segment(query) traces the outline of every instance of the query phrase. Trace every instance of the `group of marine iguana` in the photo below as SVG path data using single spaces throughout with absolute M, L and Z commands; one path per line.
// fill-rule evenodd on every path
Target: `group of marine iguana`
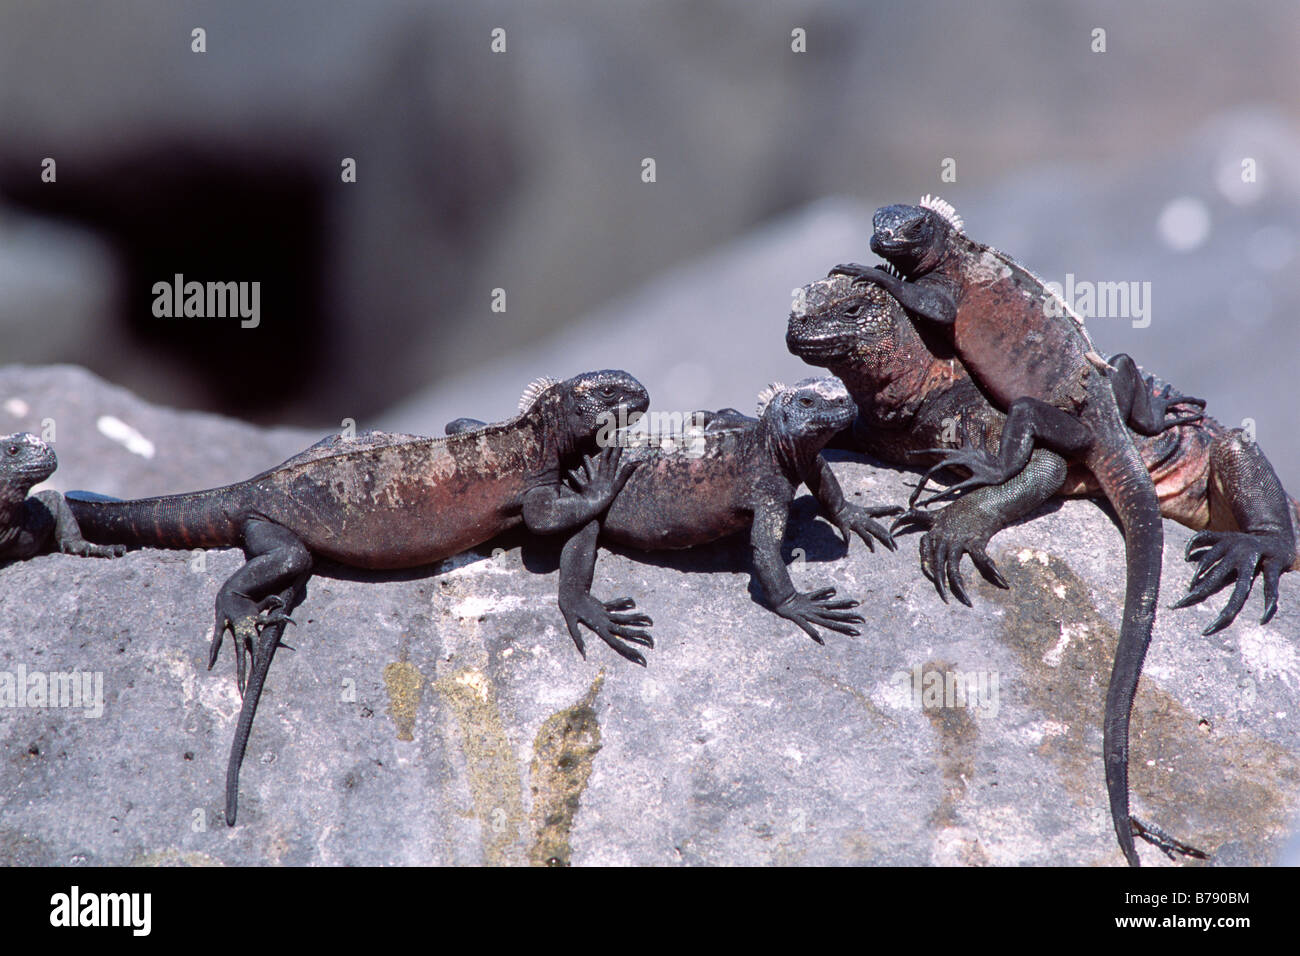
M 1260 575 L 1267 623 L 1277 609 L 1279 576 L 1300 566 L 1295 531 L 1300 511 L 1253 440 L 1203 415 L 1204 403 L 1145 373 L 1126 355 L 1101 358 L 1078 317 L 1044 282 L 1007 255 L 966 237 L 962 221 L 947 202 L 927 196 L 917 205 L 891 205 L 876 211 L 870 245 L 882 265 L 844 264 L 798 291 L 785 338 L 790 352 L 835 375 L 766 388 L 754 418 L 732 409 L 695 413 L 696 430 L 667 444 L 647 441 L 633 427 L 650 406 L 646 389 L 626 371 L 607 370 L 530 384 L 515 417 L 495 424 L 459 418 L 438 438 L 376 432 L 328 438 L 278 466 L 237 484 L 192 493 L 125 501 L 85 492 L 27 494 L 55 470 L 54 453 L 28 433 L 0 439 L 0 561 L 51 552 L 118 557 L 128 548 L 243 548 L 247 562 L 219 588 L 208 668 L 214 665 L 226 632 L 233 636 L 241 708 L 227 770 L 226 821 L 235 824 L 240 766 L 269 666 L 317 558 L 370 570 L 424 566 L 468 550 L 519 524 L 539 535 L 566 535 L 560 561 L 558 606 L 580 653 L 584 625 L 622 656 L 644 666 L 652 622 L 628 597 L 603 602 L 590 594 L 599 541 L 648 551 L 689 548 L 747 530 L 754 570 L 768 607 L 822 643 L 819 628 L 856 636 L 858 603 L 827 588 L 798 593 L 780 556 L 792 499 L 805 484 L 848 544 L 854 534 L 894 550 L 894 530 L 921 527 L 921 568 L 946 603 L 948 592 L 970 605 L 959 563 L 965 554 L 991 584 L 1008 587 L 984 549 L 993 535 L 1057 495 L 1103 494 L 1115 508 L 1125 536 L 1127 577 L 1121 629 L 1106 700 L 1103 745 L 1107 789 L 1117 840 L 1129 864 L 1139 865 L 1135 835 L 1174 857 L 1206 854 L 1130 814 L 1127 770 L 1130 713 L 1154 620 L 1161 570 L 1164 515 L 1197 530 L 1185 555 L 1199 564 L 1179 608 L 1202 600 L 1236 580 L 1231 596 L 1207 635 L 1232 623 Z M 830 443 L 897 465 L 930 464 L 905 508 L 849 505 L 821 451 Z M 921 501 L 931 476 L 952 467 L 968 476 Z M 898 514 L 891 529 L 873 519 Z

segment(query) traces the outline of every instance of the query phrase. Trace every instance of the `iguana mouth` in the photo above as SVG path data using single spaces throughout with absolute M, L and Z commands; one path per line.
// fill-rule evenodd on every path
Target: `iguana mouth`
M 907 247 L 906 241 L 896 238 L 892 230 L 882 229 L 875 232 L 868 243 L 872 252 L 883 257 L 887 257 L 888 253 L 901 250 Z
M 846 346 L 844 342 L 838 339 L 797 340 L 788 339 L 788 346 L 793 353 L 812 364 L 819 364 L 821 360 L 831 360 L 840 358 L 846 354 Z

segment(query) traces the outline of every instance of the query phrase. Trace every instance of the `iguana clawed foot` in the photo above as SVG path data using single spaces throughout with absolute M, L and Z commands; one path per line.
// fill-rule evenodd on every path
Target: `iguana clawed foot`
M 911 452 L 912 456 L 917 457 L 924 455 L 940 455 L 941 459 L 926 471 L 907 503 L 910 508 L 921 507 L 957 497 L 962 492 L 980 487 L 1001 484 L 1010 478 L 1001 464 L 983 449 L 967 448 L 932 448 Z M 963 467 L 971 473 L 969 477 L 935 494 L 918 504 L 918 500 L 933 475 L 947 467 Z
M 1130 815 L 1130 823 L 1133 835 L 1140 838 L 1161 850 L 1170 860 L 1177 860 L 1179 856 L 1205 860 L 1210 858 L 1205 851 L 1178 840 L 1157 826 L 1142 821 L 1135 816 Z
M 604 448 L 597 456 L 584 456 L 581 466 L 569 472 L 569 477 L 578 495 L 588 501 L 593 515 L 604 510 L 624 486 L 640 462 L 622 459 L 622 446 L 612 445 Z
M 947 603 L 945 583 L 959 601 L 969 607 L 973 606 L 967 594 L 960 566 L 962 556 L 968 554 L 979 571 L 989 582 L 1002 589 L 1009 589 L 1009 585 L 985 551 L 989 537 L 963 531 L 947 518 L 950 513 L 946 509 L 937 513 L 913 508 L 902 515 L 891 527 L 891 531 L 908 524 L 927 529 L 919 544 L 921 571 L 935 587 L 941 599 Z
M 230 631 L 234 639 L 238 690 L 242 699 L 247 685 L 247 657 L 251 656 L 256 669 L 262 651 L 256 643 L 266 628 L 295 623 L 285 611 L 286 600 L 278 594 L 272 594 L 258 602 L 242 592 L 222 589 L 217 598 L 216 623 L 210 648 L 208 670 L 215 666 L 226 632 Z
M 644 667 L 646 663 L 644 656 L 620 638 L 653 649 L 655 643 L 649 633 L 642 629 L 653 625 L 652 619 L 642 612 L 626 613 L 635 607 L 635 602 L 627 596 L 603 603 L 589 593 L 584 592 L 568 596 L 559 603 L 572 639 L 585 660 L 585 646 L 579 625 L 585 625 L 621 656 Z
M 1165 430 L 1179 425 L 1195 423 L 1204 419 L 1204 409 L 1207 403 L 1204 399 L 1182 395 L 1176 392 L 1171 385 L 1165 384 L 1162 389 L 1151 398 L 1151 406 L 1156 418 L 1163 420 Z M 1184 414 L 1171 420 L 1165 418 L 1179 405 L 1193 406 L 1197 411 Z
M 815 627 L 819 626 L 850 636 L 858 636 L 860 632 L 849 625 L 864 623 L 864 619 L 850 610 L 859 606 L 859 602 L 849 599 L 831 600 L 836 594 L 835 588 L 824 588 L 806 593 L 796 593 L 773 608 L 775 613 L 794 622 L 819 644 L 826 643 Z
M 853 532 L 857 534 L 863 541 L 870 551 L 874 553 L 873 537 L 880 541 L 889 551 L 897 551 L 897 545 L 893 538 L 891 531 L 872 519 L 880 517 L 897 515 L 904 510 L 899 506 L 867 506 L 846 505 L 832 520 L 840 532 L 847 550 L 850 546 Z
M 827 276 L 844 275 L 850 277 L 857 283 L 879 281 L 880 279 L 891 280 L 897 277 L 877 266 L 867 266 L 857 263 L 842 263 L 836 265 L 828 272 Z
M 1203 530 L 1191 537 L 1185 552 L 1188 561 L 1196 561 L 1199 565 L 1189 584 L 1188 593 L 1171 607 L 1182 608 L 1200 602 L 1223 587 L 1235 576 L 1236 582 L 1231 597 L 1217 618 L 1202 632 L 1207 637 L 1229 626 L 1243 607 L 1252 589 L 1256 574 L 1263 577 L 1265 608 L 1260 623 L 1266 624 L 1277 611 L 1279 578 L 1294 561 L 1294 550 L 1286 535 Z
M 83 540 L 76 542 L 63 542 L 60 546 L 61 553 L 83 557 L 115 558 L 124 556 L 127 551 L 126 546 L 118 544 L 106 545 L 94 544 Z

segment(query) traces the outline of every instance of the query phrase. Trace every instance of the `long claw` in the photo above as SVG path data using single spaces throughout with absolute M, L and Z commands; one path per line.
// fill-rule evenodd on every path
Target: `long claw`
M 1233 622 L 1248 598 L 1253 582 L 1253 568 L 1249 574 L 1239 574 L 1237 581 L 1230 599 L 1214 622 L 1202 632 L 1204 636 L 1209 636 L 1227 627 Z
M 641 629 L 654 623 L 645 613 L 618 613 L 635 607 L 635 602 L 625 596 L 603 603 L 586 591 L 574 595 L 561 597 L 560 606 L 570 635 L 582 658 L 586 658 L 585 645 L 579 625 L 585 625 L 621 657 L 646 667 L 646 658 L 625 641 L 653 648 L 655 643 L 649 633 Z
M 942 553 L 935 554 L 933 566 L 933 576 L 931 579 L 936 588 L 941 599 L 945 604 L 949 603 L 946 591 L 945 584 L 947 573 L 947 566 L 946 555 Z
M 1284 570 L 1273 562 L 1264 562 L 1261 569 L 1263 581 L 1265 608 L 1260 621 L 1261 625 L 1266 624 L 1272 619 L 1278 609 L 1279 589 L 1279 579 Z
M 889 529 L 892 536 L 907 524 L 913 524 L 927 530 L 933 527 L 935 520 L 933 513 L 912 508 L 906 511 L 893 522 Z
M 1218 533 L 1208 529 L 1204 529 L 1192 535 L 1187 544 L 1185 550 L 1185 559 L 1189 561 L 1193 560 L 1193 553 L 1204 547 L 1209 548 L 1218 537 Z
M 968 551 L 974 564 L 984 577 L 996 586 L 1005 590 L 1009 590 L 1010 586 L 997 568 L 993 561 L 982 548 L 972 548 Z
M 969 608 L 974 606 L 965 592 L 964 583 L 960 570 L 960 554 L 956 560 L 949 563 L 948 568 L 948 581 L 953 594 L 960 602 Z

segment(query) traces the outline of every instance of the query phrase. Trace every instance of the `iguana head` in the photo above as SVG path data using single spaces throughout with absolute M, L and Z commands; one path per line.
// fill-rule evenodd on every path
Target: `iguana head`
M 830 368 L 839 366 L 871 364 L 874 357 L 886 358 L 898 341 L 899 323 L 907 321 L 902 308 L 890 294 L 875 284 L 857 281 L 847 276 L 835 275 L 805 285 L 800 289 L 788 321 L 786 341 L 788 350 L 810 364 Z
M 938 198 L 926 195 L 918 205 L 890 205 L 878 209 L 873 218 L 874 231 L 870 241 L 871 251 L 892 263 L 906 278 L 915 278 L 931 271 L 938 265 L 950 247 L 951 235 L 962 232 L 962 221 L 951 205 Z
M 789 387 L 776 382 L 759 394 L 758 415 L 769 434 L 776 436 L 782 445 L 790 449 L 796 448 L 805 455 L 817 453 L 835 434 L 851 425 L 857 413 L 857 408 L 843 383 L 832 377 L 807 378 Z
M 580 374 L 557 385 L 564 414 L 575 440 L 586 440 L 611 427 L 622 427 L 634 423 L 649 407 L 648 392 L 641 383 L 627 372 L 620 370 L 602 370 Z
M 0 478 L 9 493 L 25 498 L 30 487 L 46 479 L 57 469 L 57 457 L 48 444 L 33 434 L 24 432 L 0 437 Z

